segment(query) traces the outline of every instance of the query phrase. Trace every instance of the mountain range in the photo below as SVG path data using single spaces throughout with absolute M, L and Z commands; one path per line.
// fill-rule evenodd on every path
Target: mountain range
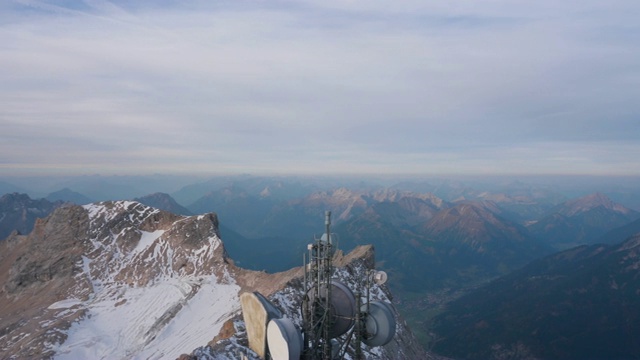
M 462 200 L 448 202 L 432 194 L 393 189 L 355 190 L 342 187 L 326 191 L 316 191 L 299 198 L 286 198 L 286 184 L 247 180 L 251 186 L 247 190 L 241 182 L 209 193 L 187 207 L 180 205 L 169 194 L 157 193 L 134 199 L 139 202 L 178 214 L 188 215 L 215 211 L 222 222 L 221 231 L 227 235 L 227 247 L 240 264 L 256 270 L 283 271 L 299 263 L 297 256 L 322 228 L 316 222 L 325 210 L 332 210 L 343 248 L 351 249 L 357 245 L 371 243 L 376 247 L 380 261 L 393 278 L 398 289 L 421 290 L 463 286 L 504 274 L 556 249 L 576 244 L 592 243 L 607 232 L 630 223 L 639 217 L 639 213 L 614 202 L 598 193 L 581 198 L 569 200 L 549 208 L 539 220 L 530 220 L 523 226 L 520 215 L 514 215 L 513 209 L 505 204 L 532 202 L 537 208 L 537 199 L 558 199 L 544 191 L 538 192 L 520 187 L 511 195 L 472 192 L 478 200 Z M 41 217 L 52 210 L 50 206 L 40 210 Z M 295 183 L 294 188 L 301 192 L 305 187 Z M 246 248 L 256 248 L 257 252 L 245 252 Z M 285 259 L 274 263 L 273 258 Z M 471 190 L 465 190 L 468 198 Z
M 597 192 L 579 197 L 568 198 L 548 187 L 536 187 L 521 183 L 498 184 L 482 189 L 455 182 L 397 184 L 383 187 L 371 183 L 346 186 L 341 182 L 327 189 L 317 182 L 305 183 L 296 179 L 260 178 L 246 176 L 239 179 L 229 177 L 197 184 L 179 191 L 183 199 L 191 197 L 193 201 L 184 206 L 167 193 L 158 192 L 124 201 L 86 204 L 81 207 L 92 217 L 91 207 L 124 207 L 129 209 L 101 224 L 99 241 L 89 240 L 93 247 L 70 267 L 81 278 L 80 263 L 99 247 L 103 248 L 105 260 L 129 258 L 140 242 L 133 229 L 138 229 L 141 239 L 149 239 L 146 234 L 170 230 L 149 225 L 147 220 L 129 224 L 140 212 L 149 214 L 139 218 L 152 219 L 151 208 L 158 209 L 159 222 L 175 226 L 186 219 L 211 219 L 217 237 L 223 239 L 223 267 L 233 269 L 258 279 L 267 279 L 270 273 L 285 272 L 300 265 L 305 247 L 325 230 L 320 220 L 327 209 L 333 212 L 335 238 L 340 248 L 348 252 L 366 244 L 374 245 L 377 266 L 389 273 L 389 287 L 394 294 L 394 301 L 424 343 L 439 354 L 458 358 L 580 358 L 585 354 L 576 349 L 592 341 L 594 336 L 619 338 L 621 342 L 602 343 L 603 352 L 618 358 L 635 358 L 635 353 L 616 323 L 620 318 L 614 307 L 623 308 L 634 318 L 627 305 L 637 305 L 631 297 L 618 299 L 600 286 L 608 280 L 600 276 L 600 270 L 625 288 L 636 286 L 629 274 L 615 267 L 634 257 L 636 247 L 621 242 L 640 232 L 639 213 Z M 60 315 L 60 331 L 50 339 L 59 345 L 74 324 L 92 310 L 86 292 L 75 296 L 83 306 L 60 309 L 71 314 L 69 318 Z M 60 201 L 52 208 L 46 199 L 39 206 L 25 195 L 13 194 L 6 199 L 30 199 L 23 207 L 10 205 L 7 209 L 27 209 L 44 217 L 56 208 L 62 212 L 75 207 Z M 39 281 L 69 267 L 63 259 L 55 266 L 41 254 L 28 268 Z M 44 230 L 33 217 L 27 222 L 36 223 L 36 230 L 29 235 L 10 234 L 6 246 L 31 243 Z M 233 336 L 192 353 L 204 358 L 237 341 Z M 586 317 L 591 311 L 600 322 L 578 322 L 582 328 L 570 325 L 572 317 Z M 180 277 L 179 273 L 155 273 L 148 276 L 161 285 L 168 275 Z M 3 286 L 6 291 L 22 281 L 33 285 L 36 281 L 27 276 Z M 15 334 L 19 321 L 6 325 L 0 335 Z M 135 300 L 128 295 L 108 300 L 114 304 L 124 300 L 133 304 Z M 587 334 L 600 324 L 607 326 L 610 332 Z M 226 328 L 243 333 L 235 318 Z M 78 195 L 69 189 L 57 193 L 60 198 Z M 50 254 L 78 244 L 67 244 L 57 249 L 44 248 Z M 122 268 L 101 267 L 105 273 L 123 272 Z M 547 352 L 539 349 L 544 341 L 554 341 Z M 566 293 L 586 293 L 584 297 L 565 298 Z M 555 308 L 572 304 L 576 312 Z M 626 349 L 622 352 L 609 351 L 614 344 Z M 175 305 L 160 304 L 170 314 Z M 612 315 L 611 321 L 599 310 L 600 306 Z M 42 245 L 28 247 L 36 254 Z M 455 351 L 456 341 L 467 344 Z M 15 275 L 16 271 L 6 267 L 2 271 Z M 50 226 L 48 240 L 57 231 Z M 119 281 L 129 275 L 111 275 Z M 587 285 L 588 273 L 596 285 Z M 72 236 L 83 238 L 83 229 Z M 19 222 L 0 222 L 15 227 Z M 46 348 L 59 354 L 61 348 Z M 177 302 L 190 303 L 190 299 L 182 298 Z M 49 270 L 41 272 L 36 263 Z M 162 243 L 160 236 L 151 241 Z M 639 333 L 631 326 L 631 335 Z
M 33 231 L 27 235 L 13 234 L 0 244 L 0 357 L 77 359 L 106 358 L 176 358 L 181 355 L 198 358 L 223 358 L 237 352 L 256 360 L 255 353 L 246 347 L 246 335 L 241 331 L 244 325 L 238 316 L 240 308 L 239 294 L 246 291 L 259 291 L 281 307 L 283 312 L 294 318 L 300 306 L 292 306 L 303 297 L 300 289 L 295 287 L 301 280 L 303 270 L 299 267 L 282 273 L 270 274 L 237 268 L 227 254 L 218 233 L 218 218 L 211 213 L 187 217 L 170 213 L 131 201 L 95 203 L 82 206 L 69 205 L 58 208 L 45 218 L 37 220 Z M 399 316 L 396 335 L 391 343 L 374 351 L 365 347 L 364 352 L 381 359 L 393 359 L 400 355 L 409 358 L 429 358 Z M 368 272 L 373 263 L 373 252 L 370 247 L 357 249 L 350 255 L 336 254 L 337 276 L 348 283 L 352 274 Z M 389 291 L 377 285 L 371 290 L 376 299 L 389 301 Z
M 423 211 L 427 216 L 417 220 L 403 215 L 408 210 L 402 204 L 415 204 L 416 200 L 407 194 L 408 198 L 395 203 L 382 202 L 374 205 L 367 212 L 336 227 L 336 232 L 340 234 L 341 244 L 347 249 L 360 244 L 371 243 L 376 247 L 379 260 L 395 281 L 393 286 L 405 291 L 416 292 L 447 287 L 458 287 L 472 284 L 485 279 L 505 274 L 551 251 L 529 236 L 523 227 L 499 216 L 494 208 L 483 203 L 467 202 L 450 205 L 436 200 L 436 205 L 430 202 L 421 204 L 432 212 Z
M 547 215 L 529 226 L 529 229 L 533 236 L 559 249 L 565 249 L 576 245 L 593 243 L 606 233 L 640 218 L 640 213 L 616 203 L 601 193 L 595 193 L 580 198 L 568 200 L 550 210 Z

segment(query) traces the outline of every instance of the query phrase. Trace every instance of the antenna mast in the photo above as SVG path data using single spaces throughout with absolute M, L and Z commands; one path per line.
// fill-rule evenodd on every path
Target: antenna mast
M 308 256 L 303 256 L 304 270 L 304 294 L 302 307 L 303 317 L 303 333 L 302 360 L 328 360 L 344 358 L 352 340 L 356 360 L 365 358 L 361 347 L 363 343 L 371 347 L 382 346 L 388 343 L 395 334 L 395 319 L 390 305 L 380 301 L 371 301 L 370 296 L 373 283 L 380 285 L 386 281 L 387 275 L 383 271 L 367 270 L 360 282 L 355 294 L 343 283 L 338 280 L 332 280 L 334 270 L 332 262 L 334 253 L 331 231 L 331 211 L 325 211 L 325 234 L 307 246 Z M 362 303 L 362 286 L 366 286 L 366 304 Z
M 251 349 L 268 359 L 281 360 L 299 359 L 310 360 L 331 360 L 344 359 L 348 351 L 352 346 L 356 360 L 363 359 L 362 343 L 371 347 L 384 346 L 395 336 L 396 323 L 391 305 L 385 302 L 370 299 L 372 283 L 380 285 L 386 281 L 387 275 L 382 271 L 368 270 L 360 280 L 355 295 L 348 286 L 337 279 L 332 279 L 334 268 L 332 263 L 334 252 L 331 230 L 331 211 L 325 211 L 325 234 L 307 246 L 308 254 L 303 254 L 304 274 L 303 286 L 304 292 L 302 303 L 303 326 L 302 337 L 300 331 L 292 321 L 282 316 L 281 312 L 263 296 L 257 292 L 250 294 L 243 294 L 241 301 Z M 362 286 L 366 286 L 366 303 L 362 304 Z
M 333 268 L 332 260 L 333 254 L 333 247 L 330 228 L 331 224 L 331 211 L 325 211 L 325 234 L 308 246 L 309 254 L 309 264 L 305 264 L 305 298 L 303 302 L 303 309 L 305 316 L 304 329 L 305 333 L 304 358 L 311 360 L 332 358 L 332 350 L 331 333 L 332 324 L 331 303 L 332 297 L 331 293 Z M 311 347 L 308 346 L 311 341 Z M 313 282 L 312 286 L 309 282 Z
M 323 270 L 324 273 L 323 286 L 326 292 L 324 309 L 323 334 L 322 338 L 324 358 L 329 360 L 331 357 L 331 339 L 329 335 L 331 325 L 331 316 L 330 312 L 331 308 L 331 278 L 333 270 L 332 261 L 333 254 L 330 228 L 331 224 L 331 211 L 325 211 L 326 242 L 324 251 L 325 263 Z

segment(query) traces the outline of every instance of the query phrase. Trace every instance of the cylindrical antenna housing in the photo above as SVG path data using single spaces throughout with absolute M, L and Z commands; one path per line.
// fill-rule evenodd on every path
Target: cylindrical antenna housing
M 326 233 L 327 239 L 326 239 L 328 244 L 331 244 L 331 235 L 330 231 L 331 219 L 331 211 L 326 211 L 325 214 L 325 219 Z

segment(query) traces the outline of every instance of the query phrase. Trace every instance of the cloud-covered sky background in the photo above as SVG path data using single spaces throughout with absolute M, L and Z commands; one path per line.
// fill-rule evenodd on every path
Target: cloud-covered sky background
M 559 174 L 640 175 L 640 2 L 636 0 L 601 0 L 321 1 L 197 1 L 8 0 L 0 3 L 0 174 L 281 173 Z

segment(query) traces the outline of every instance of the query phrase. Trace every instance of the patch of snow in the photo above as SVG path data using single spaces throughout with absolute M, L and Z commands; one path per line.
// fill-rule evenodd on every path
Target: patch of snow
M 73 324 L 68 331 L 68 336 L 65 342 L 54 347 L 57 359 L 142 358 L 175 358 L 184 353 L 190 353 L 194 348 L 204 345 L 216 335 L 224 322 L 239 310 L 238 286 L 234 284 L 218 284 L 213 275 L 211 278 L 199 288 L 193 297 L 189 298 L 193 290 L 194 279 L 165 279 L 145 288 L 128 288 L 120 294 L 105 294 L 86 304 L 88 315 L 80 321 Z
M 65 309 L 70 308 L 74 306 L 79 305 L 83 303 L 82 300 L 81 300 L 74 298 L 69 298 L 71 299 L 67 299 L 56 302 L 50 305 L 48 308 L 53 310 L 58 309 Z
M 152 245 L 156 239 L 160 238 L 164 234 L 165 230 L 157 230 L 153 232 L 141 231 L 142 235 L 135 249 L 133 249 L 129 254 L 129 258 L 133 257 L 142 252 Z
M 184 353 L 189 353 L 197 347 L 206 345 L 220 330 L 225 321 L 240 311 L 240 303 L 238 295 L 240 288 L 234 284 L 216 284 L 214 276 L 211 281 L 203 284 L 198 292 L 182 309 L 171 322 L 167 324 L 139 355 L 142 358 L 175 358 Z
M 95 279 L 92 275 L 90 266 L 92 261 L 91 259 L 83 255 L 82 258 L 82 263 L 83 273 L 80 274 L 86 276 L 87 276 L 88 279 L 90 284 L 91 284 L 92 294 L 96 294 L 102 290 L 102 282 L 99 280 Z
M 97 215 L 103 211 L 104 211 L 104 206 L 99 203 L 91 203 L 93 204 L 88 204 L 81 206 L 88 212 L 89 216 L 90 219 L 94 219 Z

